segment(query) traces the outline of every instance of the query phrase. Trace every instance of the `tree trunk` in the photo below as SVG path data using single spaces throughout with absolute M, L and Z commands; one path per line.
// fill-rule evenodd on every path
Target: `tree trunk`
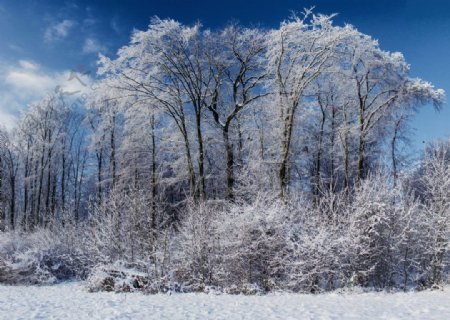
M 47 187 L 45 201 L 45 210 L 44 215 L 45 213 L 44 222 L 44 226 L 47 227 L 49 222 L 50 206 L 50 201 L 51 181 L 51 177 L 52 165 L 51 161 L 52 155 L 51 148 L 49 148 L 47 158 L 48 163 L 47 178 Z
M 55 217 L 56 204 L 57 200 L 56 201 L 57 185 L 57 175 L 55 174 L 53 174 L 52 189 L 50 203 L 51 201 L 51 209 L 50 207 L 51 218 L 54 219 Z
M 10 214 L 9 220 L 11 228 L 13 231 L 15 228 L 15 214 L 16 194 L 16 176 L 11 174 L 10 179 L 11 196 L 10 203 L 10 209 L 9 216 Z
M 288 163 L 289 158 L 291 141 L 293 126 L 295 107 L 291 109 L 291 112 L 286 115 L 284 123 L 284 128 L 282 138 L 282 142 L 281 159 L 279 171 L 280 192 L 280 196 L 283 200 L 287 195 L 287 188 L 289 184 Z
M 152 166 L 151 170 L 152 174 L 151 179 L 151 184 L 152 206 L 152 221 L 151 225 L 153 230 L 157 229 L 156 228 L 156 205 L 157 189 L 156 168 L 156 149 L 155 128 L 155 119 L 154 115 L 152 115 L 151 120 L 151 131 L 152 137 L 151 141 L 152 145 Z
M 111 164 L 112 184 L 112 188 L 114 188 L 116 183 L 116 161 L 115 157 L 116 153 L 115 142 L 115 122 L 116 116 L 114 113 L 111 120 L 111 127 L 110 146 L 111 150 L 110 159 Z
M 396 148 L 396 144 L 398 137 L 399 132 L 402 119 L 400 118 L 401 119 L 397 120 L 395 125 L 393 139 L 392 137 L 391 144 L 391 152 L 393 171 L 393 178 L 394 188 L 397 184 L 397 175 L 398 175 L 397 171 L 397 167 Z
M 62 148 L 62 165 L 61 184 L 61 209 L 64 210 L 65 208 L 65 184 L 66 164 L 66 155 L 65 150 L 66 146 L 66 142 L 65 139 Z
M 358 180 L 359 182 L 365 178 L 365 144 L 364 139 L 361 135 L 359 140 L 358 157 Z
M 334 180 L 335 174 L 335 150 L 336 130 L 336 123 L 335 123 L 337 108 L 336 110 L 333 106 L 332 112 L 331 127 L 331 135 L 330 139 L 331 145 L 331 157 L 330 178 L 330 190 L 335 190 L 335 184 Z
M 97 198 L 98 204 L 100 204 L 102 199 L 102 171 L 103 153 L 103 149 L 100 149 L 100 151 L 97 151 Z
M 201 202 L 206 200 L 205 176 L 204 169 L 204 149 L 202 133 L 201 124 L 201 119 L 200 102 L 199 105 L 196 109 L 196 124 L 198 143 L 199 159 L 198 157 L 199 173 L 199 194 Z
M 234 160 L 233 147 L 229 140 L 229 127 L 227 124 L 225 127 L 224 125 L 222 132 L 225 145 L 226 153 L 226 165 L 227 187 L 227 195 L 229 200 L 233 201 L 234 199 L 234 181 L 235 183 L 234 174 Z
M 365 132 L 364 125 L 365 121 L 364 116 L 364 110 L 365 112 L 364 104 L 360 97 L 359 123 L 359 136 L 358 157 L 358 180 L 359 182 L 365 178 Z
M 324 128 L 326 117 L 325 111 L 322 106 L 319 102 L 321 109 L 322 116 L 321 120 L 319 136 L 317 155 L 316 154 L 315 170 L 314 177 L 315 175 L 313 190 L 313 194 L 316 204 L 318 204 L 321 182 L 321 168 L 322 148 L 324 132 Z
M 84 174 L 87 156 L 87 152 L 85 149 L 83 152 L 81 163 L 81 169 L 76 171 L 78 171 L 79 172 L 79 176 L 77 173 L 77 177 L 79 177 L 78 190 L 77 194 L 78 194 L 75 205 L 76 205 L 75 210 L 75 218 L 77 223 L 78 223 L 80 215 L 80 208 L 82 193 L 83 182 L 84 178 Z M 81 154 L 81 150 L 79 149 L 78 153 Z
M 40 161 L 39 176 L 39 182 L 37 192 L 36 208 L 35 212 L 36 222 L 42 226 L 43 224 L 43 218 L 40 211 L 41 211 L 41 199 L 43 186 L 44 172 L 44 163 L 45 147 L 43 147 L 43 148 Z
M 29 162 L 30 164 L 29 157 L 29 142 L 27 145 L 27 152 L 25 161 L 24 180 L 24 184 L 23 182 L 24 188 L 24 195 L 23 200 L 24 204 L 23 213 L 24 216 L 22 222 L 23 220 L 24 227 L 27 228 L 28 226 L 28 198 L 29 178 Z
M 359 136 L 358 159 L 358 182 L 365 179 L 366 173 L 365 169 L 366 164 L 365 153 L 365 98 L 362 96 L 361 89 L 362 91 L 360 82 L 357 82 L 358 93 L 359 101 Z
M 237 128 L 238 136 L 238 161 L 237 163 L 241 166 L 243 162 L 243 142 L 242 131 L 240 119 L 239 113 L 236 117 Z
M 186 127 L 186 125 L 184 117 L 183 116 L 180 120 L 180 125 L 179 127 L 183 137 L 186 155 L 187 163 L 187 167 L 189 175 L 190 193 L 191 198 L 195 198 L 196 194 L 196 176 L 195 172 L 191 153 L 190 148 L 190 143 Z
M 348 138 L 348 129 L 346 128 L 344 133 L 344 137 L 341 136 L 341 142 L 343 146 L 343 150 L 344 172 L 344 189 L 346 194 L 348 195 L 349 191 L 350 178 L 349 173 L 349 150 L 348 143 L 349 145 Z M 348 127 L 347 114 L 345 110 L 343 111 L 344 119 L 344 123 L 346 127 Z

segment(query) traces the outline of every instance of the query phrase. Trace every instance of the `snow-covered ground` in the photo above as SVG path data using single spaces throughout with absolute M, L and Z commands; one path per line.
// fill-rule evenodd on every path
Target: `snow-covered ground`
M 72 283 L 46 287 L 0 286 L 0 319 L 18 319 L 188 319 L 340 319 L 450 319 L 450 287 L 443 291 L 386 294 L 376 293 L 337 293 L 318 295 L 284 294 L 260 296 L 239 296 L 194 294 L 152 295 L 147 296 L 137 293 L 122 294 L 108 293 L 87 293 L 80 283 Z

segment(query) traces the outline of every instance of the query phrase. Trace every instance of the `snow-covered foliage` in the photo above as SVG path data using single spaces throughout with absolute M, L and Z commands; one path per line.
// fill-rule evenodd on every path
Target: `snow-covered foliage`
M 449 269 L 449 218 L 448 197 L 450 172 L 448 166 L 431 159 L 425 159 L 423 165 L 428 175 L 423 176 L 425 191 L 433 194 L 424 202 L 409 192 L 406 183 L 392 187 L 391 177 L 381 174 L 371 176 L 355 189 L 352 195 L 331 193 L 323 195 L 318 205 L 314 205 L 306 197 L 282 201 L 266 195 L 257 197 L 251 202 L 232 203 L 221 201 L 189 204 L 180 214 L 181 220 L 172 224 L 159 218 L 155 228 L 145 194 L 135 191 L 124 193 L 113 192 L 102 203 L 91 208 L 89 217 L 85 222 L 74 225 L 57 226 L 26 235 L 11 232 L 2 234 L 0 252 L 2 281 L 13 283 L 17 282 L 46 283 L 73 277 L 85 277 L 87 271 L 95 265 L 90 278 L 91 290 L 105 285 L 106 278 L 112 278 L 108 271 L 121 273 L 123 283 L 112 285 L 112 290 L 131 290 L 134 276 L 138 274 L 146 279 L 142 290 L 153 292 L 160 290 L 203 291 L 215 288 L 231 292 L 250 292 L 253 285 L 257 293 L 283 289 L 305 292 L 317 292 L 355 286 L 407 289 L 441 285 L 447 281 Z M 122 265 L 113 264 L 122 261 Z
M 85 279 L 93 266 L 92 256 L 88 255 L 81 239 L 77 239 L 75 230 L 66 229 L 64 234 L 41 229 L 29 234 L 25 234 L 14 232 L 9 232 L 0 234 L 0 282 L 10 284 L 50 284 L 69 279 Z

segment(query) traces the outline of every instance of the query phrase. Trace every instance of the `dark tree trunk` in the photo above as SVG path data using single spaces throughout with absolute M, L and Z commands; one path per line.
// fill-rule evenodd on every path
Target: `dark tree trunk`
M 115 113 L 112 117 L 111 124 L 110 149 L 111 148 L 110 160 L 111 164 L 112 183 L 112 187 L 114 188 L 116 183 L 116 161 L 115 157 L 116 153 L 115 138 L 115 128 L 116 116 Z
M 16 176 L 11 174 L 10 179 L 11 196 L 10 203 L 10 210 L 9 215 L 10 215 L 9 219 L 10 221 L 9 222 L 12 230 L 16 229 L 15 228 L 15 216 L 16 192 Z
M 152 174 L 151 179 L 151 186 L 152 206 L 152 230 L 156 230 L 156 206 L 157 188 L 156 167 L 157 169 L 156 160 L 156 150 L 155 127 L 155 119 L 154 115 L 152 115 L 151 120 L 151 130 L 152 138 L 151 136 L 152 150 L 152 165 L 151 170 Z
M 326 116 L 325 111 L 321 103 L 319 102 L 321 109 L 322 118 L 321 119 L 319 136 L 318 143 L 318 150 L 317 150 L 315 166 L 314 179 L 313 194 L 315 203 L 318 204 L 319 197 L 320 193 L 321 181 L 321 172 L 322 148 L 324 132 L 324 128 L 326 119 Z
M 206 199 L 205 175 L 204 168 L 204 149 L 202 132 L 201 125 L 201 113 L 199 105 L 200 106 L 201 102 L 199 102 L 197 107 L 196 110 L 196 126 L 198 142 L 198 149 L 199 155 L 198 159 L 199 173 L 199 196 L 201 201 L 205 201 Z
M 229 200 L 233 201 L 235 196 L 234 195 L 234 184 L 235 180 L 234 175 L 234 160 L 233 145 L 230 143 L 229 138 L 229 127 L 227 124 L 222 130 L 224 142 L 225 143 L 226 155 L 226 165 L 227 187 L 227 195 Z

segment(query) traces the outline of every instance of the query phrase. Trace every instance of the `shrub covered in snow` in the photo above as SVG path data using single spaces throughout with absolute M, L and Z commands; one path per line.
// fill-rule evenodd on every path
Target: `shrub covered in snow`
M 73 243 L 69 244 L 56 232 L 48 230 L 37 230 L 30 234 L 23 234 L 15 232 L 4 233 L 0 233 L 0 282 L 11 284 L 49 284 L 64 280 L 77 278 L 82 279 L 86 277 L 92 266 L 92 260 L 84 251 L 82 245 Z
M 258 196 L 251 201 L 219 201 L 189 202 L 180 209 L 177 220 L 168 221 L 160 211 L 157 216 L 149 209 L 146 193 L 138 191 L 115 191 L 91 208 L 89 217 L 83 222 L 69 223 L 62 219 L 45 229 L 38 229 L 31 233 L 11 232 L 0 233 L 0 282 L 42 284 L 73 278 L 88 278 L 87 285 L 90 291 L 141 292 L 153 293 L 173 291 L 186 292 L 224 292 L 232 294 L 257 294 L 278 290 L 285 290 L 315 293 L 341 288 L 364 287 L 384 289 L 398 289 L 438 287 L 448 281 L 450 254 L 450 168 L 446 153 L 438 149 L 422 162 L 417 172 L 405 181 L 400 180 L 394 185 L 388 174 L 374 174 L 363 180 L 349 193 L 324 192 L 318 201 L 311 201 L 304 194 L 282 200 L 267 194 Z

